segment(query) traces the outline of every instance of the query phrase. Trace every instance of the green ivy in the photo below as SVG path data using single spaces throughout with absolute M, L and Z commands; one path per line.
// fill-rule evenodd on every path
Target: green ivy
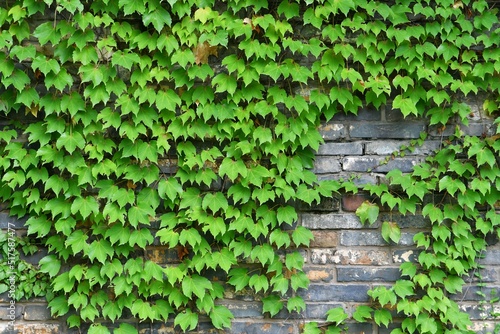
M 465 124 L 471 108 L 457 97 L 486 93 L 484 109 L 494 114 L 498 109 L 499 41 L 498 10 L 484 1 L 397 1 L 393 4 L 376 1 L 329 0 L 325 1 L 139 1 L 51 1 L 21 0 L 7 2 L 0 10 L 0 108 L 7 122 L 0 132 L 0 198 L 8 203 L 11 215 L 28 216 L 28 234 L 44 242 L 49 251 L 39 270 L 52 280 L 47 295 L 53 316 L 68 316 L 70 327 L 92 322 L 89 333 L 106 333 L 110 330 L 96 319 L 114 322 L 129 313 L 142 321 L 173 321 L 182 331 L 196 329 L 200 315 L 207 316 L 216 328 L 229 327 L 233 316 L 226 307 L 216 302 L 224 297 L 225 284 L 207 279 L 207 273 L 215 271 L 227 277 L 227 285 L 238 291 L 252 291 L 262 297 L 263 311 L 273 316 L 285 308 L 290 312 L 301 312 L 306 305 L 296 291 L 307 288 L 309 282 L 303 268 L 304 261 L 297 248 L 309 246 L 313 233 L 296 225 L 296 203 L 310 204 L 354 185 L 332 181 L 320 183 L 310 170 L 322 139 L 317 126 L 337 113 L 355 113 L 366 104 L 378 108 L 389 103 L 406 116 L 427 117 L 430 125 L 443 126 L 456 119 Z M 403 278 L 390 289 L 376 289 L 369 293 L 377 305 L 354 313 L 357 321 L 373 317 L 376 323 L 386 325 L 392 320 L 385 306 L 396 307 L 408 317 L 401 330 L 437 333 L 466 326 L 468 321 L 446 294 L 460 291 L 464 275 L 475 266 L 478 254 L 485 248 L 484 236 L 494 231 L 499 218 L 493 208 L 498 198 L 498 139 L 494 136 L 483 139 L 458 135 L 411 175 L 390 173 L 391 182 L 408 190 L 397 197 L 387 188 L 367 188 L 389 206 L 407 214 L 419 210 L 434 223 L 431 235 L 417 235 L 417 245 L 423 249 L 419 259 L 421 266 L 404 264 Z M 177 253 L 176 263 L 159 263 L 143 255 L 148 248 L 159 246 Z M 395 242 L 400 237 L 397 223 L 383 223 L 383 238 Z M 450 200 L 418 207 L 428 193 L 445 193 Z M 370 223 L 377 218 L 377 209 L 370 206 L 359 215 Z M 327 320 L 339 325 L 345 321 L 344 312 L 330 311 Z M 135 332 L 126 324 L 121 324 L 114 333 Z M 414 297 L 422 290 L 433 305 Z

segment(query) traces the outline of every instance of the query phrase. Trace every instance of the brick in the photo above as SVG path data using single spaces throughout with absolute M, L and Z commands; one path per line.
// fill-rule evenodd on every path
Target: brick
M 462 124 L 461 129 L 465 135 L 474 136 L 484 136 L 493 135 L 494 133 L 491 123 L 472 123 L 467 126 L 463 125 Z
M 335 121 L 380 121 L 382 118 L 382 111 L 372 108 L 363 107 L 359 110 L 357 114 L 349 113 L 338 113 L 333 116 L 332 120 Z
M 333 174 L 322 174 L 318 175 L 318 180 L 322 181 L 325 180 L 348 180 L 352 178 L 352 182 L 358 187 L 361 188 L 368 184 L 376 184 L 382 182 L 385 178 L 385 174 L 378 174 L 374 173 L 366 174 L 368 173 L 346 172 L 340 172 Z
M 404 250 L 397 250 L 393 252 L 393 256 L 392 256 L 394 263 L 413 262 L 417 262 L 419 251 L 412 249 L 408 249 Z
M 402 141 L 390 140 L 383 140 L 379 141 L 371 141 L 365 143 L 365 155 L 382 155 L 387 156 L 399 151 L 400 151 L 402 145 L 406 146 L 410 145 L 410 141 L 406 140 Z M 430 154 L 440 147 L 441 142 L 437 140 L 432 140 L 430 141 L 426 141 L 420 146 L 416 146 L 412 152 L 408 151 L 404 151 L 406 155 L 421 155 Z
M 254 319 L 263 318 L 262 311 L 262 303 L 252 302 L 246 302 L 231 300 L 232 301 L 227 301 L 223 303 L 233 314 L 237 318 L 252 318 Z
M 23 306 L 18 304 L 19 303 L 11 304 L 10 301 L 8 303 L 0 305 L 0 320 L 6 321 L 10 321 L 20 319 L 22 318 L 23 310 Z
M 400 110 L 401 109 L 394 109 L 392 108 L 392 104 L 388 104 L 386 109 L 385 112 L 385 120 L 389 122 L 396 122 L 405 121 L 412 120 L 410 121 L 418 120 L 418 117 L 412 115 L 406 116 L 404 116 Z
M 337 267 L 337 282 L 370 282 L 374 281 L 381 282 L 391 282 L 395 281 L 401 277 L 400 273 L 399 268 L 389 267 L 391 268 L 382 268 L 374 267 L 376 268 L 362 267 Z
M 50 311 L 47 306 L 48 305 L 27 305 L 24 309 L 24 318 L 25 320 L 36 321 L 42 321 L 51 319 L 51 315 Z
M 419 138 L 422 131 L 425 131 L 426 127 L 424 122 L 400 121 L 402 122 L 394 122 L 390 123 L 384 122 L 361 122 L 349 125 L 349 132 L 350 138 L 380 138 L 403 139 L 410 139 Z
M 308 277 L 311 282 L 329 282 L 332 280 L 333 276 L 331 270 L 325 268 L 321 266 L 318 267 L 307 267 L 306 266 L 305 271 Z
M 329 284 L 325 285 L 321 284 L 311 284 L 307 290 L 301 291 L 299 294 L 308 301 L 317 301 L 340 302 L 366 302 L 370 299 L 367 294 L 369 286 L 365 284 L 342 285 L 338 284 Z
M 320 201 L 320 203 L 308 205 L 306 204 L 300 204 L 299 210 L 303 211 L 313 211 L 324 212 L 339 211 L 340 205 L 340 199 L 336 197 L 322 197 Z
M 245 322 L 233 321 L 232 323 L 231 334 L 265 334 L 263 333 L 275 334 L 279 333 L 284 334 L 294 334 L 298 333 L 298 329 L 294 325 L 289 322 L 279 322 L 266 320 L 265 322 Z
M 484 265 L 500 265 L 500 250 L 494 250 L 488 249 L 486 252 L 486 253 L 484 258 L 479 260 L 480 263 Z
M 469 285 L 465 288 L 464 288 L 462 293 L 452 294 L 450 295 L 450 299 L 457 301 L 481 301 L 485 299 L 482 294 L 488 297 L 488 296 L 497 295 L 499 287 L 485 286 L 487 287 L 481 287 L 473 285 Z
M 347 134 L 346 128 L 345 128 L 344 124 L 343 124 L 331 122 L 324 124 L 320 125 L 319 130 L 322 137 L 325 141 L 330 141 L 335 140 L 342 139 L 346 138 Z
M 342 161 L 342 168 L 344 171 L 367 172 L 371 171 L 378 172 L 388 172 L 394 169 L 398 169 L 404 172 L 411 172 L 414 166 L 420 162 L 423 159 L 418 157 L 413 157 L 397 158 L 387 161 L 383 157 L 377 156 L 370 156 L 354 157 L 348 156 L 350 157 L 344 157 Z
M 388 221 L 397 222 L 398 226 L 402 229 L 410 228 L 414 228 L 425 229 L 431 226 L 429 219 L 419 215 L 402 215 L 394 213 L 395 214 L 382 213 L 379 217 L 379 221 Z
M 368 201 L 366 200 L 370 201 L 374 198 L 373 197 L 367 194 L 363 193 L 358 193 L 360 194 L 356 194 L 352 195 L 348 194 L 342 196 L 342 208 L 344 211 L 355 212 L 363 202 Z
M 310 248 L 332 248 L 337 246 L 338 244 L 338 232 L 334 231 L 324 230 L 312 230 L 313 236 L 314 236 L 314 240 L 312 240 L 310 244 Z
M 344 246 L 384 246 L 389 245 L 383 238 L 379 231 L 375 232 L 346 231 L 342 231 L 340 235 L 340 244 Z M 414 233 L 401 233 L 401 238 L 398 244 L 401 245 L 414 245 L 413 239 Z
M 354 214 L 344 214 L 332 213 L 324 214 L 306 213 L 302 213 L 302 222 L 303 226 L 312 229 L 359 229 L 365 227 L 361 223 L 358 217 Z
M 313 172 L 317 174 L 336 173 L 341 171 L 342 169 L 341 165 L 340 158 L 336 157 L 324 156 L 317 156 L 314 162 L 314 165 Z
M 48 252 L 47 249 L 38 249 L 34 254 L 27 256 L 22 252 L 20 253 L 20 257 L 21 259 L 26 261 L 29 263 L 34 264 L 38 264 L 41 259 L 46 256 Z
M 62 324 L 42 324 L 44 323 L 37 324 L 33 324 L 19 323 L 14 326 L 14 332 L 10 331 L 11 332 L 0 332 L 2 333 L 11 334 L 15 333 L 24 334 L 58 334 L 67 333 L 62 331 Z
M 337 303 L 333 304 L 325 303 L 306 303 L 306 308 L 304 316 L 308 319 L 321 319 L 321 321 L 324 321 L 326 313 L 331 309 L 334 308 L 340 307 L 344 308 L 344 305 L 342 304 Z
M 331 155 L 335 156 L 342 155 L 340 156 L 347 155 L 363 155 L 363 144 L 359 142 L 335 143 L 330 142 L 320 145 L 317 154 L 320 155 L 324 155 L 328 156 Z
M 374 329 L 375 325 L 370 323 L 347 323 L 348 329 L 348 333 L 353 334 L 367 334 L 374 333 Z
M 492 268 L 490 268 L 486 267 L 488 268 L 477 269 L 475 270 L 478 271 L 478 275 L 475 271 L 475 273 L 465 277 L 463 277 L 465 282 L 470 283 L 474 282 L 475 283 L 492 283 L 499 282 L 500 280 L 500 272 L 496 270 L 498 269 Z
M 383 250 L 367 250 L 345 249 L 311 249 L 311 263 L 316 265 L 327 264 L 339 264 L 346 265 L 350 264 L 359 265 L 388 265 L 392 263 L 391 259 L 388 252 Z
M 14 217 L 9 216 L 8 212 L 0 212 L 0 229 L 6 229 L 10 228 L 17 229 L 25 229 L 25 223 L 27 219 L 28 218 L 23 218 L 19 219 Z
M 164 264 L 180 262 L 180 256 L 189 256 L 189 254 L 184 254 L 183 249 L 176 250 L 172 249 L 167 249 L 164 247 L 151 247 L 146 250 L 146 257 L 147 259 L 160 264 Z

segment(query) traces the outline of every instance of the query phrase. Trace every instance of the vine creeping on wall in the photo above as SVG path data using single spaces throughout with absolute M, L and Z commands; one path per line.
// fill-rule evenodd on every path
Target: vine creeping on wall
M 1 197 L 13 215 L 28 216 L 28 232 L 48 246 L 50 254 L 41 261 L 40 271 L 50 276 L 49 305 L 55 317 L 67 315 L 70 327 L 92 321 L 91 332 L 98 333 L 110 331 L 95 319 L 114 322 L 129 313 L 143 321 L 172 321 L 184 331 L 196 328 L 202 314 L 217 328 L 229 327 L 232 315 L 220 302 L 226 285 L 262 294 L 263 311 L 275 316 L 283 308 L 300 313 L 306 305 L 296 291 L 308 287 L 302 256 L 295 248 L 309 245 L 312 233 L 297 225 L 296 202 L 310 204 L 343 189 L 353 189 L 353 184 L 331 181 L 319 183 L 310 169 L 322 138 L 316 128 L 339 112 L 356 114 L 365 104 L 378 108 L 389 103 L 407 116 L 427 117 L 431 125 L 446 126 L 451 120 L 465 122 L 471 108 L 458 97 L 481 93 L 486 95 L 484 110 L 498 112 L 500 63 L 498 9 L 487 1 L 320 1 L 123 1 L 24 1 L 5 1 L 0 9 L 0 74 L 0 107 L 5 115 L 0 140 Z M 445 294 L 460 291 L 464 275 L 475 266 L 485 235 L 496 232 L 498 189 L 498 142 L 496 134 L 485 133 L 485 138 L 463 137 L 459 132 L 438 154 L 408 176 L 392 171 L 390 181 L 404 189 L 402 197 L 394 196 L 391 188 L 373 185 L 367 188 L 385 204 L 404 213 L 420 210 L 434 223 L 431 235 L 418 235 L 421 266 L 406 263 L 402 268 L 404 277 L 391 289 L 373 289 L 374 307 L 360 307 L 353 317 L 360 322 L 373 317 L 377 324 L 389 324 L 392 306 L 409 317 L 400 331 L 437 333 L 465 329 L 467 321 Z M 162 245 L 178 254 L 173 264 L 158 263 L 143 254 L 151 245 Z M 387 240 L 398 241 L 398 225 L 387 221 L 382 232 Z M 378 208 L 368 203 L 358 211 L 363 220 L 373 221 Z M 444 201 L 417 207 L 428 193 L 443 193 Z M 328 321 L 341 322 L 346 316 L 343 311 L 330 311 Z M 212 281 L 205 276 L 213 270 L 224 275 L 226 282 Z M 124 333 L 131 328 L 123 322 L 113 332 Z

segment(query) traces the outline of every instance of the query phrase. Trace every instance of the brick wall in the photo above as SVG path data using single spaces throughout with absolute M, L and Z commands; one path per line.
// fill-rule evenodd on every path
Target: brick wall
M 235 315 L 232 328 L 225 333 L 300 333 L 302 325 L 308 321 L 324 321 L 326 312 L 333 307 L 342 306 L 348 313 L 352 313 L 355 307 L 369 302 L 368 290 L 379 285 L 389 285 L 399 278 L 399 266 L 403 261 L 414 261 L 416 252 L 412 238 L 414 234 L 429 228 L 429 222 L 419 216 L 405 216 L 383 212 L 381 218 L 391 216 L 391 221 L 397 221 L 403 231 L 400 244 L 386 244 L 380 234 L 380 221 L 369 227 L 361 224 L 354 212 L 363 201 L 370 199 L 368 194 L 361 192 L 355 195 L 346 194 L 324 199 L 320 204 L 308 209 L 302 209 L 299 223 L 312 230 L 315 237 L 309 248 L 301 250 L 306 260 L 306 271 L 311 282 L 309 289 L 300 292 L 307 302 L 307 309 L 301 314 L 289 314 L 284 310 L 271 320 L 261 314 L 260 296 L 227 290 L 224 303 Z M 325 142 L 318 150 L 314 170 L 321 179 L 337 179 L 357 175 L 357 184 L 384 182 L 384 174 L 395 167 L 408 172 L 412 167 L 441 145 L 443 139 L 452 129 L 435 129 L 418 119 L 403 119 L 397 110 L 383 109 L 379 111 L 363 110 L 356 116 L 337 115 L 329 122 L 321 125 L 321 132 Z M 462 294 L 453 297 L 472 316 L 477 332 L 485 333 L 492 330 L 495 323 L 480 306 L 482 300 L 479 291 L 488 296 L 492 292 L 500 289 L 500 243 L 493 239 L 483 260 L 482 287 L 477 279 L 470 279 Z M 14 314 L 17 333 L 86 333 L 85 326 L 80 330 L 68 330 L 63 319 L 52 319 L 43 298 L 16 303 L 15 311 L 11 313 L 7 292 L 0 296 L 0 333 L 5 333 Z M 488 131 L 491 125 L 490 121 L 481 115 L 481 108 L 473 108 L 469 126 L 463 129 L 467 134 L 478 135 Z M 402 145 L 408 145 L 411 140 L 419 137 L 422 130 L 431 134 L 424 144 L 413 151 L 384 163 L 388 157 Z M 172 323 L 163 324 L 133 323 L 144 334 L 176 333 Z M 0 228 L 5 230 L 10 222 L 19 236 L 27 233 L 23 221 L 11 218 L 4 209 L 0 214 Z M 350 324 L 349 333 L 389 333 L 391 329 L 379 328 L 373 323 Z M 154 245 L 148 251 L 146 256 L 160 263 L 168 263 L 177 257 Z M 208 323 L 201 321 L 197 333 L 215 333 Z M 35 263 L 47 253 L 41 250 L 26 260 Z

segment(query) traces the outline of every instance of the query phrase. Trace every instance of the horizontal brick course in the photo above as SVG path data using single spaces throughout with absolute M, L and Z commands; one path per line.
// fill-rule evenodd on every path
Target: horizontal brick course
M 47 320 L 51 319 L 51 315 L 50 310 L 49 310 L 47 305 L 27 305 L 24 309 L 24 318 L 25 320 L 36 321 L 40 321 Z
M 346 143 L 327 143 L 320 145 L 317 154 L 320 155 L 324 155 L 328 156 L 331 155 L 335 156 L 342 155 L 363 155 L 363 144 L 360 142 L 348 142 Z
M 420 133 L 426 129 L 425 122 L 413 122 L 403 121 L 401 122 L 395 122 L 391 123 L 383 122 L 357 122 L 349 126 L 349 132 L 350 138 L 380 138 L 403 139 L 411 139 L 420 137 Z
M 326 156 L 318 156 L 315 160 L 314 165 L 313 172 L 317 174 L 336 173 L 341 171 L 342 169 L 340 158 L 336 157 Z
M 388 172 L 395 169 L 399 169 L 403 172 L 411 172 L 416 164 L 417 164 L 423 159 L 415 157 L 396 158 L 386 161 L 385 157 L 375 156 L 350 156 L 342 158 L 342 168 L 344 171 L 365 172 Z
M 370 155 L 384 155 L 384 156 L 393 154 L 395 152 L 400 152 L 402 145 L 407 147 L 410 145 L 410 141 L 406 140 L 401 141 L 393 140 L 382 140 L 380 141 L 371 141 L 365 143 L 365 154 Z M 421 145 L 415 146 L 413 151 L 409 151 L 405 150 L 404 153 L 407 155 L 419 155 L 430 154 L 441 146 L 441 141 L 435 140 L 430 141 L 426 141 Z
M 349 249 L 312 249 L 310 257 L 312 264 L 339 264 L 346 265 L 350 264 L 355 265 L 388 265 L 392 263 L 391 257 L 388 251 L 382 250 Z
M 340 123 L 331 122 L 324 124 L 322 124 L 319 128 L 319 130 L 322 137 L 325 141 L 329 141 L 343 139 L 347 137 L 347 130 L 344 124 Z
M 306 227 L 312 229 L 359 229 L 365 227 L 361 223 L 358 217 L 354 213 L 348 214 L 332 213 L 324 214 L 306 213 L 302 213 L 302 224 Z
M 400 278 L 400 273 L 399 268 L 387 268 L 349 267 L 337 267 L 337 282 L 371 282 L 375 281 L 380 282 L 388 282 L 395 281 Z
M 367 302 L 369 299 L 367 293 L 370 287 L 365 284 L 339 285 L 335 284 L 322 285 L 321 284 L 311 284 L 307 290 L 301 291 L 300 295 L 308 300 L 334 302 Z
M 370 232 L 360 231 L 342 231 L 340 235 L 340 244 L 344 246 L 384 246 L 388 244 L 383 238 L 379 231 Z M 402 233 L 401 238 L 398 244 L 401 245 L 414 245 L 413 239 L 414 233 Z

